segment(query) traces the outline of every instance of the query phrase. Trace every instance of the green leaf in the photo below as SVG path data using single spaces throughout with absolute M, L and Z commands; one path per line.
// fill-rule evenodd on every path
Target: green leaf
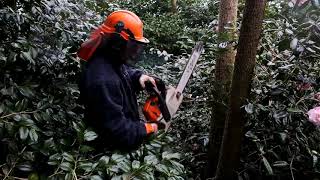
M 312 53 L 316 53 L 316 51 L 312 49 L 309 47 L 305 49 Z
M 34 94 L 30 88 L 25 86 L 23 87 L 19 87 L 19 91 L 23 96 L 28 97 L 30 98 L 34 96 Z
M 29 161 L 34 161 L 35 157 L 34 154 L 35 153 L 31 151 L 27 151 L 23 153 L 23 159 Z
M 123 180 L 124 179 L 121 175 L 119 176 L 115 176 L 110 179 L 112 180 Z
M 31 173 L 30 175 L 29 173 L 28 180 L 39 180 L 39 177 L 37 173 Z
M 280 138 L 280 140 L 283 142 L 281 143 L 285 143 L 288 138 L 288 134 L 284 132 L 280 132 L 278 133 Z
M 157 171 L 158 171 L 167 175 L 171 174 L 170 173 L 168 167 L 162 164 L 157 164 L 159 165 L 155 166 Z
M 37 49 L 36 49 L 32 47 L 31 47 L 29 51 L 31 52 L 32 59 L 35 59 L 37 57 L 38 53 Z
M 140 165 L 140 162 L 136 160 L 135 159 L 132 163 L 132 168 L 135 169 L 139 169 Z
M 253 104 L 249 103 L 250 104 L 245 105 L 245 110 L 248 114 L 252 114 L 253 112 Z
M 26 127 L 23 126 L 19 128 L 19 133 L 21 141 L 22 140 L 26 140 L 29 134 L 29 129 Z
M 152 172 L 150 172 L 142 171 L 141 173 L 140 171 L 139 177 L 141 177 L 141 179 L 152 180 L 156 179 L 155 178 L 155 177 Z
M 181 155 L 178 153 L 170 153 L 166 151 L 162 153 L 162 158 L 165 159 L 169 159 L 167 160 L 174 159 L 180 159 Z
M 150 143 L 150 147 L 151 145 L 152 147 L 158 149 L 156 148 L 161 148 L 161 144 L 157 142 L 154 142 L 154 141 Z
M 73 173 L 67 173 L 65 176 L 64 180 L 73 180 Z
M 50 138 L 44 141 L 44 148 L 46 149 L 50 149 L 48 148 L 52 149 L 55 148 L 55 143 L 53 139 L 54 138 Z
M 29 134 L 31 141 L 36 142 L 38 141 L 38 135 L 35 130 L 36 129 L 31 129 L 29 132 Z
M 21 54 L 21 58 L 26 60 L 33 64 L 35 63 L 32 57 L 31 51 L 30 50 L 27 52 L 22 52 Z
M 85 130 L 84 136 L 84 140 L 87 141 L 91 141 L 97 138 L 98 136 L 95 132 L 87 130 Z
M 303 113 L 305 112 L 297 108 L 288 108 L 287 111 L 291 113 Z
M 49 157 L 48 164 L 51 165 L 55 165 L 59 164 L 59 163 L 61 159 L 61 158 L 60 154 L 56 153 L 57 154 L 54 154 Z
M 77 124 L 79 123 L 73 122 L 72 121 L 73 127 L 77 132 L 81 132 L 82 130 L 80 126 Z
M 30 119 L 22 118 L 21 117 L 20 125 L 31 127 L 35 125 L 34 121 Z
M 262 160 L 265 167 L 268 172 L 269 175 L 273 175 L 273 170 L 271 166 L 270 165 L 270 164 L 267 159 L 263 156 L 262 155 Z
M 318 162 L 318 156 L 314 154 L 312 154 L 313 164 L 314 169 L 315 168 Z
M 155 155 L 149 155 L 144 157 L 144 162 L 147 164 L 151 165 L 155 165 L 159 163 L 158 159 L 157 158 Z
M 94 148 L 86 145 L 81 145 L 80 148 L 80 152 L 82 153 L 86 153 L 90 152 L 94 150 Z
M 1 103 L 0 108 L 0 113 L 1 115 L 4 111 L 4 107 Z
M 120 169 L 119 168 L 117 165 L 113 165 L 113 166 L 107 168 L 108 171 L 114 173 L 118 173 Z
M 127 158 L 123 155 L 119 154 L 112 154 L 111 159 L 117 163 L 118 163 L 126 159 Z
M 39 113 L 34 113 L 33 116 L 36 121 L 41 121 L 42 118 L 41 117 Z
M 19 115 L 15 115 L 13 119 L 18 122 L 23 118 Z
M 69 162 L 74 162 L 75 161 L 72 155 L 66 152 L 65 151 L 62 155 L 65 160 Z
M 290 47 L 293 51 L 294 50 L 297 48 L 298 40 L 297 38 L 293 38 L 291 42 L 290 43 Z
M 2 88 L 0 91 L 1 94 L 4 95 L 12 96 L 14 94 L 13 89 L 13 87 L 9 87 L 11 88 Z
M 18 164 L 17 167 L 18 169 L 25 172 L 29 172 L 33 170 L 33 169 L 30 163 L 20 163 L 22 164 Z
M 102 180 L 104 179 L 100 176 L 98 175 L 94 175 L 90 177 L 90 180 Z
M 272 166 L 275 167 L 285 167 L 289 165 L 286 161 L 277 161 L 275 162 L 274 162 Z
M 124 161 L 118 163 L 118 169 L 119 167 L 122 171 L 126 172 L 129 172 L 131 169 L 131 164 L 128 160 L 124 160 Z
M 64 162 L 60 164 L 60 168 L 63 170 L 68 172 L 72 170 L 73 167 L 71 163 L 68 162 Z
M 79 168 L 83 169 L 84 171 L 88 172 L 92 170 L 93 163 L 89 162 L 82 162 L 79 164 Z
M 180 175 L 184 173 L 184 166 L 178 162 L 176 161 L 170 160 L 170 162 L 175 170 L 177 171 L 177 175 Z
M 293 34 L 293 31 L 289 29 L 285 29 L 286 34 L 291 35 Z
M 106 156 L 102 156 L 99 160 L 99 164 L 106 166 L 108 165 L 110 158 L 111 157 Z

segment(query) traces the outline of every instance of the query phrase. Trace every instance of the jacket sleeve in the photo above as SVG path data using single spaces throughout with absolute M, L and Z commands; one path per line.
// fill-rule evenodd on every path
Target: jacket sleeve
M 127 71 L 132 83 L 133 89 L 134 87 L 135 92 L 141 91 L 142 89 L 142 88 L 139 81 L 140 78 L 143 73 L 142 71 L 126 65 L 125 67 L 126 71 Z
M 91 109 L 94 109 L 96 121 L 99 121 L 102 126 L 104 133 L 110 135 L 110 137 L 105 137 L 105 139 L 110 141 L 114 143 L 118 146 L 122 148 L 129 149 L 135 148 L 142 143 L 144 139 L 147 135 L 144 123 L 140 122 L 139 120 L 135 121 L 126 118 L 123 111 L 122 96 L 121 92 L 119 90 L 121 85 L 114 82 L 110 82 L 101 85 L 97 85 L 89 90 L 89 98 L 91 102 Z

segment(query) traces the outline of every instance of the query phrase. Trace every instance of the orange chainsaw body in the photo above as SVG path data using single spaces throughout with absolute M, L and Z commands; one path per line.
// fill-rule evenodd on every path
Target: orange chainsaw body
M 161 115 L 161 111 L 159 107 L 159 100 L 157 96 L 153 96 L 152 94 L 146 101 L 143 108 L 143 113 L 147 120 L 151 121 L 152 122 L 156 122 L 159 118 Z

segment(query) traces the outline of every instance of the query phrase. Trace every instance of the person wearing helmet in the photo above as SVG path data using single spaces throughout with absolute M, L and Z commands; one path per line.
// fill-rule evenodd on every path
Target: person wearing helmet
M 80 84 L 80 98 L 85 107 L 85 117 L 87 124 L 93 128 L 97 132 L 100 139 L 98 141 L 101 146 L 106 147 L 126 150 L 130 150 L 138 147 L 148 135 L 157 132 L 157 124 L 153 123 L 147 123 L 140 121 L 136 93 L 145 88 L 145 83 L 149 81 L 156 86 L 155 79 L 134 68 L 129 65 L 137 61 L 137 58 L 149 41 L 143 35 L 143 24 L 139 17 L 132 12 L 124 10 L 119 10 L 110 14 L 99 28 L 93 32 L 88 40 L 82 44 L 78 52 L 78 56 L 87 62 L 83 71 Z

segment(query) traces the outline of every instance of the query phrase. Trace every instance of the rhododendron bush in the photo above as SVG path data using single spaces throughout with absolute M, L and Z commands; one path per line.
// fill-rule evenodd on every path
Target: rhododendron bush
M 217 33 L 212 29 L 217 29 L 219 0 L 177 0 L 179 6 L 176 14 L 171 13 L 169 1 L 156 0 L 152 1 L 140 0 L 102 1 L 80 0 L 53 0 L 21 1 L 6 0 L 0 2 L 0 179 L 89 179 L 93 180 L 110 179 L 199 179 L 207 162 L 207 153 L 211 99 L 209 95 L 214 79 L 215 61 L 218 55 Z M 242 147 L 240 167 L 237 171 L 239 178 L 245 180 L 268 179 L 315 179 L 320 177 L 320 9 L 312 0 L 293 1 L 273 0 L 268 2 L 261 39 L 257 55 L 257 62 L 250 97 L 244 107 L 247 113 L 244 142 Z M 146 37 L 151 40 L 139 66 L 173 85 L 177 84 L 195 42 L 201 40 L 205 45 L 205 51 L 201 56 L 185 91 L 184 100 L 167 133 L 161 132 L 136 150 L 129 153 L 111 152 L 97 152 L 91 143 L 98 135 L 83 123 L 84 108 L 79 101 L 78 82 L 82 65 L 75 55 L 80 43 L 85 40 L 90 30 L 100 24 L 106 14 L 121 7 L 135 12 L 144 20 Z M 239 1 L 239 24 L 243 13 L 243 1 Z M 303 3 L 302 7 L 291 3 Z

